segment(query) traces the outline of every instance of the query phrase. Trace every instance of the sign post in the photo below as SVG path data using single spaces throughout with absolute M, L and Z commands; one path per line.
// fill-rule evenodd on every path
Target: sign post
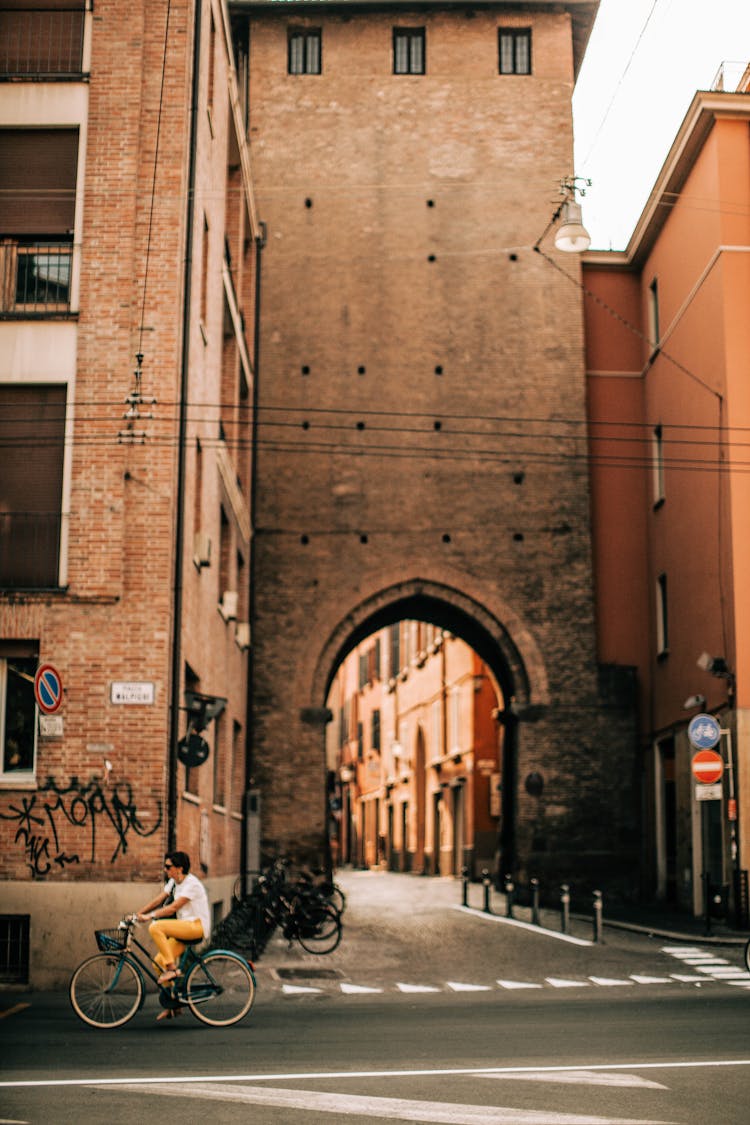
M 696 782 L 695 797 L 701 804 L 702 865 L 703 869 L 702 879 L 704 888 L 705 932 L 710 934 L 711 922 L 711 893 L 708 848 L 709 818 L 709 801 L 722 799 L 722 780 L 724 769 L 724 761 L 722 755 L 713 749 L 720 742 L 722 730 L 719 723 L 713 715 L 699 714 L 692 719 L 688 727 L 688 737 L 691 744 L 698 752 L 694 754 L 691 764 L 691 769 Z
M 53 714 L 61 707 L 63 696 L 62 682 L 59 673 L 51 664 L 46 663 L 39 666 L 35 675 L 34 686 L 35 699 L 38 707 L 45 715 Z

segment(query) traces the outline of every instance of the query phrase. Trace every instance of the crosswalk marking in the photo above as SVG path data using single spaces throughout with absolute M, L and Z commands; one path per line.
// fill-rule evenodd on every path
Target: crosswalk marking
M 543 987 L 540 983 L 523 982 L 498 979 L 497 984 L 501 987 L 508 990 L 539 989 Z
M 559 988 L 583 987 L 588 986 L 590 982 L 587 980 L 573 980 L 551 977 L 547 977 L 546 980 L 552 987 Z
M 633 1119 L 618 1114 L 617 1118 L 601 1115 L 592 1116 L 573 1113 L 449 1102 L 425 1101 L 401 1098 L 335 1093 L 273 1087 L 248 1087 L 228 1082 L 215 1084 L 185 1081 L 178 1085 L 129 1083 L 122 1088 L 143 1094 L 211 1101 L 220 1101 L 297 1110 L 306 1115 L 313 1113 L 326 1113 L 384 1119 L 388 1121 L 432 1122 L 436 1125 L 667 1125 L 655 1119 Z
M 562 1071 L 558 1072 L 531 1071 L 527 1073 L 505 1074 L 496 1074 L 488 1076 L 495 1080 L 513 1080 L 582 1085 L 626 1088 L 667 1090 L 669 1088 L 661 1083 L 644 1078 L 637 1074 L 603 1071 L 580 1070 L 566 1072 Z
M 399 990 L 405 993 L 435 993 L 441 991 L 438 987 L 426 985 L 415 985 L 399 982 L 396 986 Z
M 433 984 L 402 981 L 396 983 L 372 985 L 354 982 L 339 982 L 326 988 L 299 984 L 283 984 L 281 990 L 285 995 L 325 994 L 330 996 L 332 988 L 344 995 L 381 995 L 395 989 L 404 994 L 434 994 L 447 991 L 466 994 L 492 991 L 496 989 L 511 991 L 538 990 L 547 987 L 561 990 L 590 987 L 605 988 L 622 988 L 637 985 L 675 985 L 679 983 L 697 986 L 717 982 L 750 990 L 750 972 L 722 957 L 712 954 L 701 955 L 697 946 L 666 946 L 660 951 L 676 959 L 686 971 L 662 975 L 647 973 L 634 973 L 621 977 L 590 975 L 586 978 L 546 977 L 540 981 L 498 978 L 492 983 L 450 980 Z
M 609 978 L 593 976 L 589 976 L 589 980 L 598 985 L 606 987 L 632 986 L 634 982 L 629 979 Z

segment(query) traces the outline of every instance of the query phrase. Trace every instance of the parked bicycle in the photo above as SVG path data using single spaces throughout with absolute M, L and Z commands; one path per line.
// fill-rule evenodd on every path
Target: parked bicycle
M 744 955 L 744 959 L 746 968 L 750 973 L 750 941 L 749 939 L 745 946 Z
M 308 952 L 319 954 L 331 953 L 341 941 L 342 931 L 341 913 L 332 903 L 326 891 L 308 878 L 290 879 L 287 862 L 276 860 L 257 879 L 251 893 L 236 903 L 230 915 L 221 922 L 218 929 L 224 941 L 250 952 L 250 956 L 258 956 L 272 933 L 278 926 L 290 943 L 295 940 Z
M 77 1016 L 90 1026 L 102 1029 L 113 1029 L 122 1026 L 135 1016 L 144 1003 L 147 977 L 157 986 L 159 1002 L 163 1008 L 175 1011 L 184 1005 L 203 1023 L 218 1027 L 226 1027 L 238 1022 L 246 1016 L 254 1003 L 256 983 L 252 964 L 234 952 L 222 949 L 197 950 L 198 942 L 187 943 L 179 963 L 180 976 L 165 986 L 159 986 L 154 964 L 148 951 L 134 935 L 135 915 L 129 915 L 122 919 L 117 928 L 94 931 L 99 952 L 84 960 L 73 973 L 69 988 L 70 1001 Z

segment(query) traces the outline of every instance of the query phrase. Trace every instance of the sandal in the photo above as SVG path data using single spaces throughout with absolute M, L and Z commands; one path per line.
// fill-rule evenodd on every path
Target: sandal
M 158 978 L 157 983 L 160 985 L 166 985 L 178 978 L 182 975 L 180 971 L 176 969 L 163 972 Z
M 175 1019 L 182 1011 L 182 1006 L 179 1006 L 173 1009 L 164 1009 L 156 1017 L 158 1022 Z

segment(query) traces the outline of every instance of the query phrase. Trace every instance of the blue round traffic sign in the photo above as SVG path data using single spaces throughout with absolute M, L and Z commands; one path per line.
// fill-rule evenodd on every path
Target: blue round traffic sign
M 717 745 L 720 740 L 721 734 L 720 724 L 713 715 L 706 714 L 699 714 L 692 719 L 688 727 L 688 737 L 691 744 L 698 749 L 710 749 Z
M 50 664 L 42 664 L 36 671 L 34 686 L 36 702 L 42 712 L 49 714 L 56 712 L 62 704 L 63 694 L 62 684 L 60 676 L 56 669 Z

